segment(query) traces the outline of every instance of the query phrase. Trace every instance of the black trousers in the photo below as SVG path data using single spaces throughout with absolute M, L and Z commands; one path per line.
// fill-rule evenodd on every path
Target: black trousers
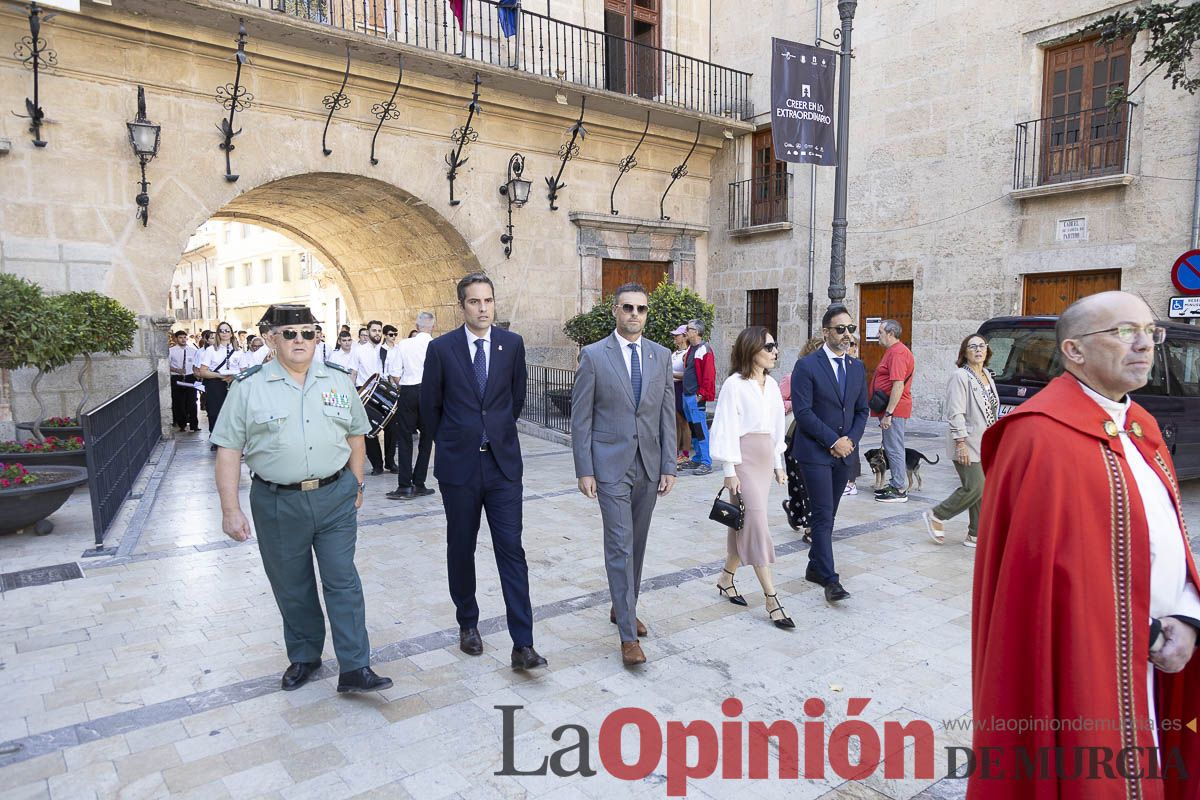
M 215 428 L 220 411 L 228 391 L 228 385 L 224 379 L 205 379 L 204 383 L 207 402 L 208 426 L 210 435 Z
M 381 444 L 379 438 L 385 434 L 381 432 L 379 436 L 373 437 L 369 436 L 365 437 L 365 446 L 366 456 L 373 470 L 380 470 L 383 468 Z
M 394 423 L 397 430 L 397 454 L 398 488 L 425 485 L 432 448 L 432 439 L 420 419 L 420 384 L 400 387 L 399 405 Z M 415 467 L 412 460 L 413 435 L 419 431 L 419 436 Z
M 478 453 L 473 478 L 467 486 L 440 486 L 447 523 L 447 558 L 449 590 L 456 609 L 457 622 L 461 628 L 477 627 L 480 611 L 476 599 L 475 551 L 482 513 L 486 514 L 505 604 L 507 625 L 514 647 L 533 646 L 533 623 L 526 559 L 522 544 L 522 482 L 507 480 L 491 452 Z
M 196 393 L 195 388 L 177 385 L 182 381 L 193 382 L 190 376 L 171 375 L 171 382 L 172 412 L 173 426 L 182 429 L 190 426 L 193 430 L 198 428 Z
M 812 544 L 809 551 L 809 561 L 806 571 L 826 583 L 839 580 L 834 561 L 832 536 L 835 518 L 851 469 L 844 459 L 837 458 L 830 464 L 815 464 L 801 463 L 800 466 L 811 503 Z

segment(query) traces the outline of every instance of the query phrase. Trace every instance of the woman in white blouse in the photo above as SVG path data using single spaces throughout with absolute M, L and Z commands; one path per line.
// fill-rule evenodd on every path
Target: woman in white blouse
M 230 383 L 240 370 L 238 363 L 241 357 L 239 347 L 231 325 L 226 322 L 222 322 L 217 326 L 216 339 L 212 346 L 198 354 L 194 373 L 204 380 L 209 431 L 210 435 L 214 429 Z M 210 446 L 210 450 L 216 451 L 216 444 Z
M 729 529 L 727 536 L 727 559 L 717 587 L 722 597 L 737 605 L 746 606 L 747 602 L 737 591 L 733 581 L 737 567 L 743 563 L 752 566 L 765 594 L 767 615 L 778 628 L 794 628 L 795 624 L 785 613 L 774 588 L 771 566 L 776 559 L 768 525 L 767 502 L 772 476 L 781 485 L 786 483 L 783 456 L 785 449 L 785 417 L 782 397 L 777 382 L 767 374 L 779 358 L 777 344 L 764 326 L 750 326 L 738 335 L 732 350 L 730 374 L 721 387 L 717 409 L 710 431 L 710 451 L 713 459 L 723 462 L 725 487 L 740 497 L 745 508 L 744 523 L 742 530 Z

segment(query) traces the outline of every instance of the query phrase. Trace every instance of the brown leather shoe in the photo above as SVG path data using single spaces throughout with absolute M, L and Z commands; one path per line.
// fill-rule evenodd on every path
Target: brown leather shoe
M 648 631 L 646 627 L 640 619 L 635 618 L 636 624 L 636 632 L 639 637 L 644 637 L 648 635 Z M 615 609 L 610 607 L 610 621 L 612 624 L 616 624 Z
M 622 661 L 625 666 L 632 666 L 646 663 L 647 659 L 640 646 L 639 640 L 631 642 L 622 642 L 621 647 Z

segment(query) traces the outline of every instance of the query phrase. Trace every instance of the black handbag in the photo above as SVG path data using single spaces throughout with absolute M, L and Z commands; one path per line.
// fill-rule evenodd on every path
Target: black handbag
M 710 519 L 721 524 L 740 531 L 744 525 L 745 508 L 739 495 L 736 504 L 732 502 L 735 497 L 730 489 L 730 501 L 721 500 L 721 493 L 728 488 L 723 486 L 718 492 L 709 515 Z
M 871 396 L 868 404 L 871 411 L 875 413 L 883 413 L 887 408 L 890 398 L 890 394 L 881 390 L 876 390 Z

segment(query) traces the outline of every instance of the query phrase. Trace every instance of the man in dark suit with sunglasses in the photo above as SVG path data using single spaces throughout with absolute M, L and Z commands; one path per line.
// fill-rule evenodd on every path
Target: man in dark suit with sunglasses
M 824 587 L 826 600 L 832 604 L 850 596 L 841 584 L 834 564 L 832 538 L 835 515 L 851 470 L 847 458 L 853 454 L 864 432 L 868 414 L 865 367 L 862 362 L 846 355 L 856 329 L 850 314 L 843 306 L 835 305 L 826 310 L 822 320 L 823 347 L 797 361 L 791 375 L 791 395 L 796 426 L 790 454 L 800 465 L 812 504 L 812 531 L 806 579 Z

